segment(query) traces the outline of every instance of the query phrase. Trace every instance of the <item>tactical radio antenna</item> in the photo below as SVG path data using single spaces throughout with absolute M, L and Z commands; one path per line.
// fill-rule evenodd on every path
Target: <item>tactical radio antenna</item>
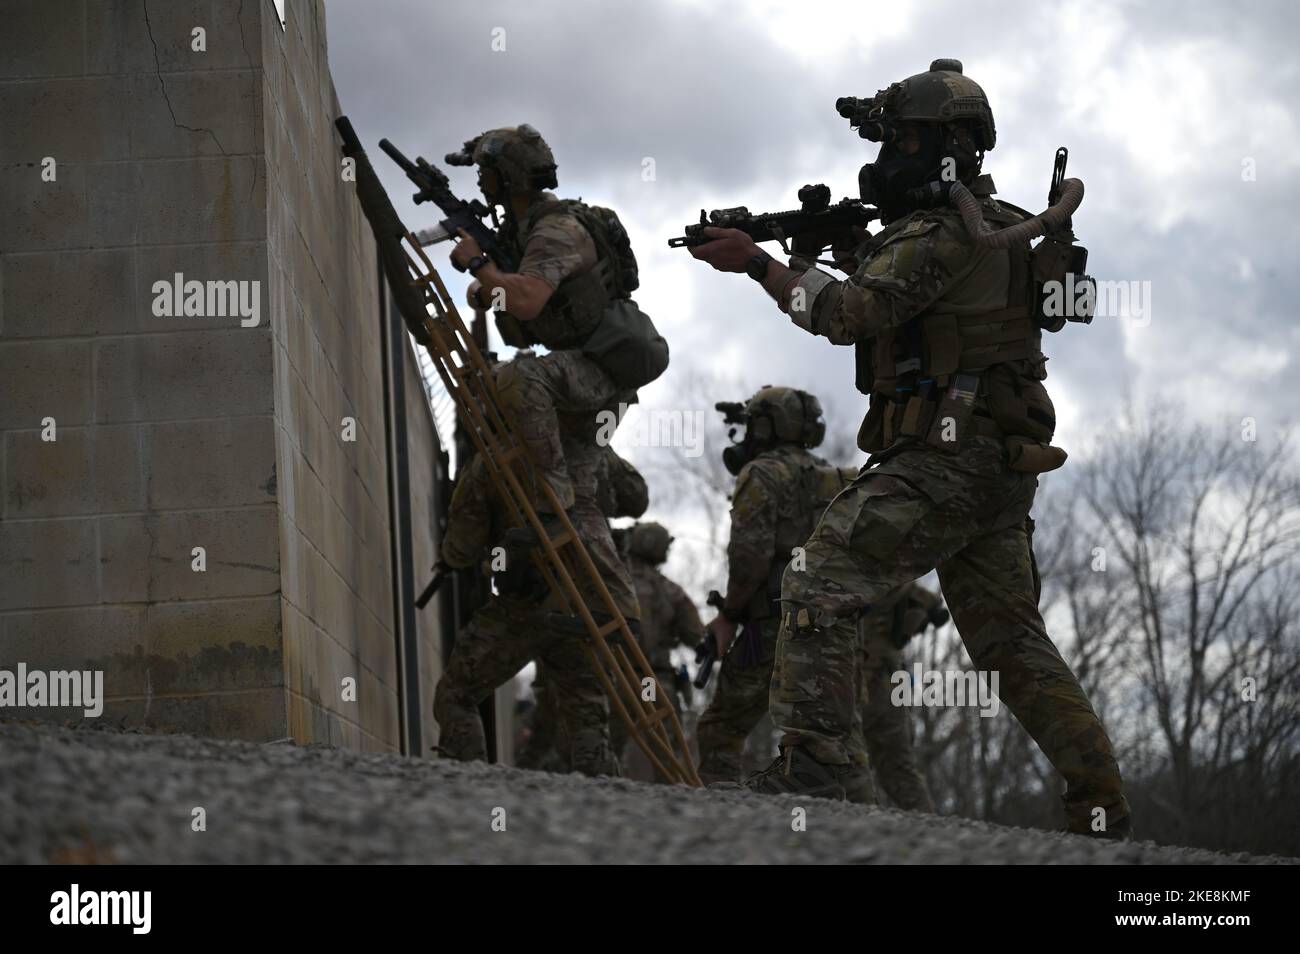
M 411 333 L 427 350 L 479 452 L 514 527 L 531 527 L 540 543 L 531 556 L 552 594 L 560 599 L 574 623 L 587 631 L 586 654 L 611 704 L 655 769 L 670 780 L 693 786 L 702 785 L 689 753 L 687 738 L 667 691 L 659 682 L 566 513 L 547 482 L 533 479 L 534 464 L 509 415 L 499 402 L 493 374 L 454 305 L 441 278 L 418 241 L 401 222 L 346 116 L 335 121 L 343 140 L 343 154 L 356 162 L 356 194 L 378 242 L 380 257 L 402 317 Z M 535 485 L 542 489 L 559 523 L 560 534 L 551 537 L 524 488 Z M 576 581 L 585 580 L 596 594 L 596 606 L 589 605 Z M 656 686 L 652 701 L 642 698 L 647 678 Z

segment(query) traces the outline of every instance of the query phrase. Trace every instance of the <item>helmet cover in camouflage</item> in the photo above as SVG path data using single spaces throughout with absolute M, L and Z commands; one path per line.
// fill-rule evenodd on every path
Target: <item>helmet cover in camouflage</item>
M 502 176 L 509 191 L 516 194 L 529 194 L 556 187 L 556 164 L 550 147 L 535 129 L 526 123 L 519 126 L 489 130 L 466 144 L 466 150 L 472 157 L 473 162 L 482 168 L 495 170 Z
M 896 122 L 951 123 L 968 124 L 980 149 L 991 150 L 997 141 L 993 115 L 986 95 L 978 83 L 963 75 L 961 62 L 953 59 L 939 59 L 932 62 L 929 71 L 913 75 L 878 92 L 872 101 L 882 117 Z
M 628 543 L 628 552 L 654 564 L 663 563 L 667 558 L 669 546 L 673 539 L 668 530 L 657 522 L 644 522 L 632 526 Z
M 750 436 L 759 441 L 793 442 L 810 448 L 820 445 L 825 435 L 825 424 L 821 404 L 815 396 L 796 388 L 766 385 L 750 398 L 745 408 Z

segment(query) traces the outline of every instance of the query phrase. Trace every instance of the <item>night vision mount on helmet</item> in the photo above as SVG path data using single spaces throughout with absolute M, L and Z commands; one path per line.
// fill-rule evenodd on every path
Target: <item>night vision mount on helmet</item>
M 502 179 L 506 191 L 515 194 L 527 194 L 557 187 L 556 164 L 551 149 L 535 128 L 526 123 L 519 126 L 490 130 L 466 141 L 460 151 L 446 154 L 445 160 L 449 165 L 462 166 L 478 165 L 482 168 L 495 170 Z
M 820 445 L 825 437 L 825 422 L 821 405 L 816 397 L 803 390 L 787 387 L 765 385 L 746 402 L 718 402 L 714 408 L 724 414 L 724 424 L 732 425 L 727 435 L 734 442 L 723 450 L 723 461 L 729 472 L 736 475 L 751 460 L 764 450 L 781 443 L 794 443 L 809 449 Z M 742 426 L 746 429 L 743 439 L 736 443 L 737 429 Z
M 990 105 L 982 87 L 964 75 L 961 62 L 954 59 L 935 59 L 928 70 L 893 84 L 869 98 L 841 97 L 836 102 L 836 109 L 864 139 L 876 142 L 893 142 L 901 126 L 908 123 L 967 123 L 977 138 L 977 147 L 982 150 L 992 150 L 996 141 L 996 130 Z

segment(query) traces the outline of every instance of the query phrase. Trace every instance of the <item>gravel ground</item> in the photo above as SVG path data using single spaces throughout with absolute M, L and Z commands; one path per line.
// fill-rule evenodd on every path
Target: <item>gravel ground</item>
M 0 722 L 0 863 L 733 863 L 947 863 L 1228 864 L 1296 861 L 1135 843 L 1126 844 L 794 797 L 780 798 L 530 772 L 491 765 L 361 754 L 321 746 L 263 745 L 180 736 Z M 194 808 L 206 812 L 206 831 L 191 831 Z M 806 831 L 792 830 L 795 808 L 806 809 Z

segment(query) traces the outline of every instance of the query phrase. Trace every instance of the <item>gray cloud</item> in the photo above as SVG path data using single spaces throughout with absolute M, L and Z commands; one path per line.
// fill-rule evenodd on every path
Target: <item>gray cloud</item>
M 926 66 L 936 56 L 958 56 L 989 94 L 998 120 L 999 145 L 985 160 L 1006 199 L 1036 211 L 1044 202 L 1054 148 L 1069 145 L 1072 173 L 1086 180 L 1089 195 L 1074 224 L 1098 277 L 1151 282 L 1154 312 L 1145 330 L 1104 319 L 1048 338 L 1050 385 L 1061 409 L 1065 443 L 1112 418 L 1128 398 L 1166 396 L 1205 420 L 1252 413 L 1267 426 L 1281 423 L 1296 403 L 1289 389 L 1297 350 L 1294 174 L 1300 159 L 1293 91 L 1300 74 L 1287 4 L 1226 5 L 1215 3 L 1034 3 L 805 6 L 814 22 L 789 20 L 791 5 L 731 3 L 330 2 L 328 12 L 331 67 L 342 103 L 370 147 L 382 135 L 435 161 L 482 129 L 528 121 L 540 128 L 558 154 L 560 192 L 615 206 L 631 229 L 643 267 L 643 299 L 674 346 L 674 369 L 642 394 L 646 406 L 673 406 L 673 375 L 692 367 L 726 371 L 752 385 L 782 380 L 817 391 L 849 418 L 862 406 L 851 385 L 851 354 L 794 330 L 747 278 L 714 274 L 663 245 L 703 207 L 790 208 L 802 183 L 826 180 L 841 196 L 855 189 L 857 167 L 873 154 L 832 110 L 836 95 L 868 93 Z M 409 225 L 427 225 L 431 213 L 409 207 L 404 181 L 379 154 L 375 160 Z M 505 28 L 506 52 L 491 51 L 494 27 Z M 473 173 L 456 169 L 453 181 L 472 193 Z M 641 181 L 644 157 L 655 159 L 656 181 Z M 1256 181 L 1241 179 L 1246 157 L 1257 162 Z

